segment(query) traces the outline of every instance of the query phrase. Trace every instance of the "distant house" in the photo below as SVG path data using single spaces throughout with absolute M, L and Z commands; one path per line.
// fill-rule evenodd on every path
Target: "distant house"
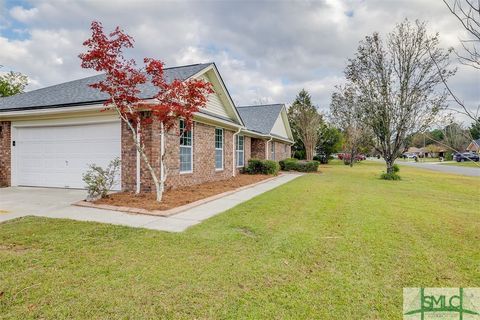
M 480 147 L 480 139 L 475 139 L 477 140 L 472 140 L 471 142 L 466 149 L 466 150 L 470 152 L 474 152 L 479 153 Z
M 406 153 L 413 154 L 414 154 L 420 157 L 421 156 L 423 156 L 424 152 L 423 148 L 411 147 L 409 147 Z
M 447 150 L 439 145 L 432 144 L 422 148 L 412 147 L 408 148 L 407 152 L 405 153 L 414 154 L 421 158 L 424 157 L 430 158 L 445 157 L 445 152 L 446 154 Z

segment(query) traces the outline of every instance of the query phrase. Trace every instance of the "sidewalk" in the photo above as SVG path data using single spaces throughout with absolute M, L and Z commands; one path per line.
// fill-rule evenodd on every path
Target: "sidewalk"
M 115 211 L 73 206 L 70 204 L 83 198 L 85 191 L 81 190 L 50 189 L 44 188 L 6 188 L 0 189 L 0 223 L 9 220 L 29 215 L 52 218 L 57 218 L 104 223 L 172 232 L 180 232 L 209 218 L 225 211 L 253 198 L 288 182 L 302 175 L 301 174 L 285 173 L 274 179 L 231 194 L 227 196 L 198 206 L 168 217 L 159 217 L 136 214 L 131 214 Z

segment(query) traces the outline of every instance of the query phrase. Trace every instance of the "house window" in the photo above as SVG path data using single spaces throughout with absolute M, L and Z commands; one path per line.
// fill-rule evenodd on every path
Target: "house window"
M 239 167 L 243 167 L 244 165 L 244 136 L 240 135 L 237 135 L 236 138 L 236 166 Z
M 223 170 L 223 129 L 220 129 L 216 128 L 215 131 L 215 169 L 218 170 Z
M 191 173 L 193 170 L 193 149 L 192 151 L 193 140 L 192 131 L 190 130 L 187 131 L 185 128 L 185 124 L 184 120 L 180 120 L 180 173 Z
M 275 143 L 276 142 L 272 141 L 270 143 L 270 149 L 271 155 L 270 159 L 273 160 L 275 160 Z

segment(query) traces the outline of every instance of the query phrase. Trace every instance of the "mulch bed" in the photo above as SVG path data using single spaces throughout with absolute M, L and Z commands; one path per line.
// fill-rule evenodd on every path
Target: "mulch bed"
M 94 204 L 139 208 L 149 210 L 167 210 L 194 202 L 206 198 L 265 180 L 273 176 L 267 175 L 254 175 L 240 174 L 233 178 L 221 181 L 205 183 L 182 188 L 175 189 L 164 192 L 162 202 L 157 203 L 155 193 L 142 193 L 138 194 L 126 192 L 114 193 L 105 198 L 95 201 Z

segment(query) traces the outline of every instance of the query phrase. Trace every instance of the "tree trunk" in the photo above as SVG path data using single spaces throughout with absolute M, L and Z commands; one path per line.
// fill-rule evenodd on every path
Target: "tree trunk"
M 128 126 L 132 134 L 132 137 L 136 148 L 147 167 L 154 183 L 156 189 L 156 193 L 157 201 L 161 201 L 162 196 L 160 186 L 160 182 L 156 175 L 154 170 L 150 163 L 150 162 L 145 152 L 143 144 L 139 137 L 141 134 L 141 130 L 138 131 L 140 122 L 136 125 L 139 126 L 136 128 L 132 125 L 128 119 L 124 119 Z
M 394 167 L 393 169 L 394 164 L 394 160 L 390 159 L 392 158 L 389 158 L 385 159 L 387 170 L 387 174 L 393 174 L 394 172 Z
M 164 124 L 165 123 L 161 122 L 161 144 L 160 165 L 160 186 L 158 191 L 157 189 L 157 202 L 161 202 L 165 188 L 165 183 L 167 176 L 166 172 L 165 159 L 164 160 L 165 154 L 165 133 Z
M 306 145 L 305 143 L 306 158 L 307 161 L 309 161 L 313 160 L 313 148 L 310 143 L 307 143 Z

